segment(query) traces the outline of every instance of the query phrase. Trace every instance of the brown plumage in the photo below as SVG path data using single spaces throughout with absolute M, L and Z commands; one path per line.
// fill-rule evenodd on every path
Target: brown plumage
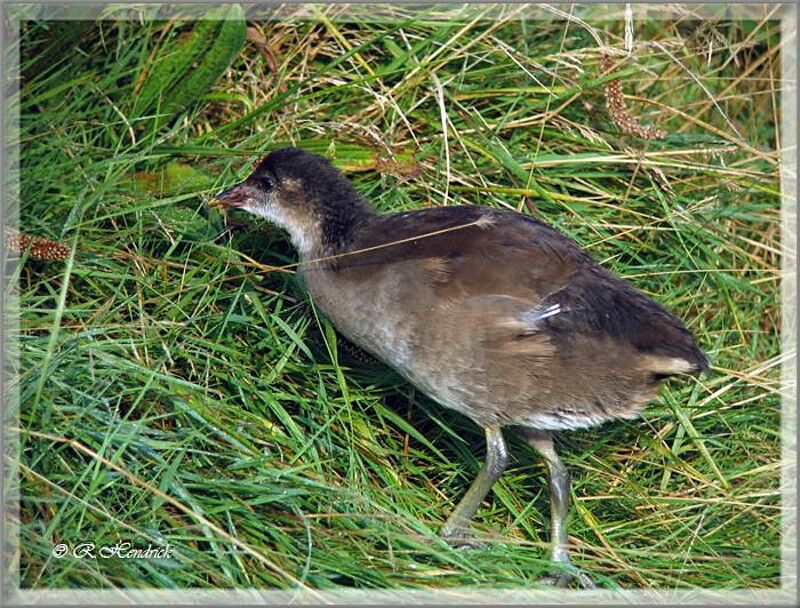
M 293 148 L 269 154 L 245 181 L 218 195 L 220 203 L 264 216 L 286 229 L 301 255 L 300 271 L 312 299 L 346 338 L 388 364 L 439 403 L 465 414 L 487 431 L 487 460 L 474 485 L 442 528 L 445 537 L 464 537 L 468 521 L 508 461 L 501 428 L 514 425 L 546 457 L 550 470 L 553 517 L 553 559 L 564 568 L 554 580 L 563 586 L 576 575 L 583 586 L 592 586 L 589 578 L 570 569 L 565 522 L 569 475 L 552 447 L 551 431 L 589 427 L 612 419 L 633 417 L 655 393 L 661 380 L 674 374 L 697 373 L 707 368 L 707 359 L 681 322 L 662 306 L 594 262 L 575 243 L 545 223 L 517 212 L 464 205 L 377 216 L 340 173 L 322 158 Z

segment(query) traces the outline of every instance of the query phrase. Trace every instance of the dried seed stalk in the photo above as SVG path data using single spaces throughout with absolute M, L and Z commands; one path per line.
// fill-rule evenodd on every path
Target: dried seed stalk
M 5 228 L 4 235 L 4 241 L 7 251 L 14 255 L 19 256 L 30 247 L 29 254 L 30 258 L 41 260 L 62 261 L 67 259 L 70 253 L 70 248 L 66 244 L 40 237 L 33 237 L 12 228 Z
M 605 86 L 605 93 L 606 107 L 613 122 L 625 133 L 647 139 L 664 139 L 667 135 L 666 131 L 650 126 L 641 125 L 629 113 L 625 103 L 620 82 L 617 78 L 607 82 Z M 615 68 L 615 62 L 607 55 L 603 55 L 601 63 L 601 69 L 604 74 Z

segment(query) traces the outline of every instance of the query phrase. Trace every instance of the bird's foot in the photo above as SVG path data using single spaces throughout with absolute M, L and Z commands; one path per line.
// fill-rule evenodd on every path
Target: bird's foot
M 465 530 L 460 529 L 458 530 L 441 530 L 440 537 L 452 547 L 456 549 L 464 551 L 475 550 L 482 550 L 487 548 L 485 544 L 474 538 L 471 533 Z
M 561 588 L 568 588 L 572 582 L 576 581 L 580 588 L 585 589 L 596 589 L 598 587 L 586 573 L 582 572 L 573 566 L 569 568 L 575 572 L 558 572 L 545 577 L 539 581 L 541 584 Z

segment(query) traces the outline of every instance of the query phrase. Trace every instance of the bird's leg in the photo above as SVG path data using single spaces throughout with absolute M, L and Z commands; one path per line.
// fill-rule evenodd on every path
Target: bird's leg
M 486 459 L 475 480 L 465 495 L 448 518 L 439 534 L 454 545 L 469 546 L 468 524 L 492 486 L 502 474 L 508 464 L 508 451 L 500 429 L 487 427 L 485 432 L 487 447 Z
M 575 570 L 572 566 L 568 548 L 568 538 L 566 522 L 569 508 L 570 480 L 570 475 L 569 471 L 555 450 L 550 432 L 524 429 L 524 435 L 529 444 L 545 457 L 548 466 L 551 514 L 551 529 L 552 559 L 555 563 L 567 566 L 566 570 Z M 567 587 L 575 577 L 582 588 L 596 588 L 596 586 L 586 574 L 579 572 L 573 574 L 566 571 L 561 571 L 548 578 L 547 582 L 560 587 Z

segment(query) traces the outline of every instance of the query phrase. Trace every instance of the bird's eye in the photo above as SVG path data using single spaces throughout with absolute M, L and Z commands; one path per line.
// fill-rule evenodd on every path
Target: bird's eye
M 266 191 L 268 191 L 274 188 L 275 184 L 274 180 L 270 176 L 265 176 L 260 178 L 260 184 L 262 188 Z

